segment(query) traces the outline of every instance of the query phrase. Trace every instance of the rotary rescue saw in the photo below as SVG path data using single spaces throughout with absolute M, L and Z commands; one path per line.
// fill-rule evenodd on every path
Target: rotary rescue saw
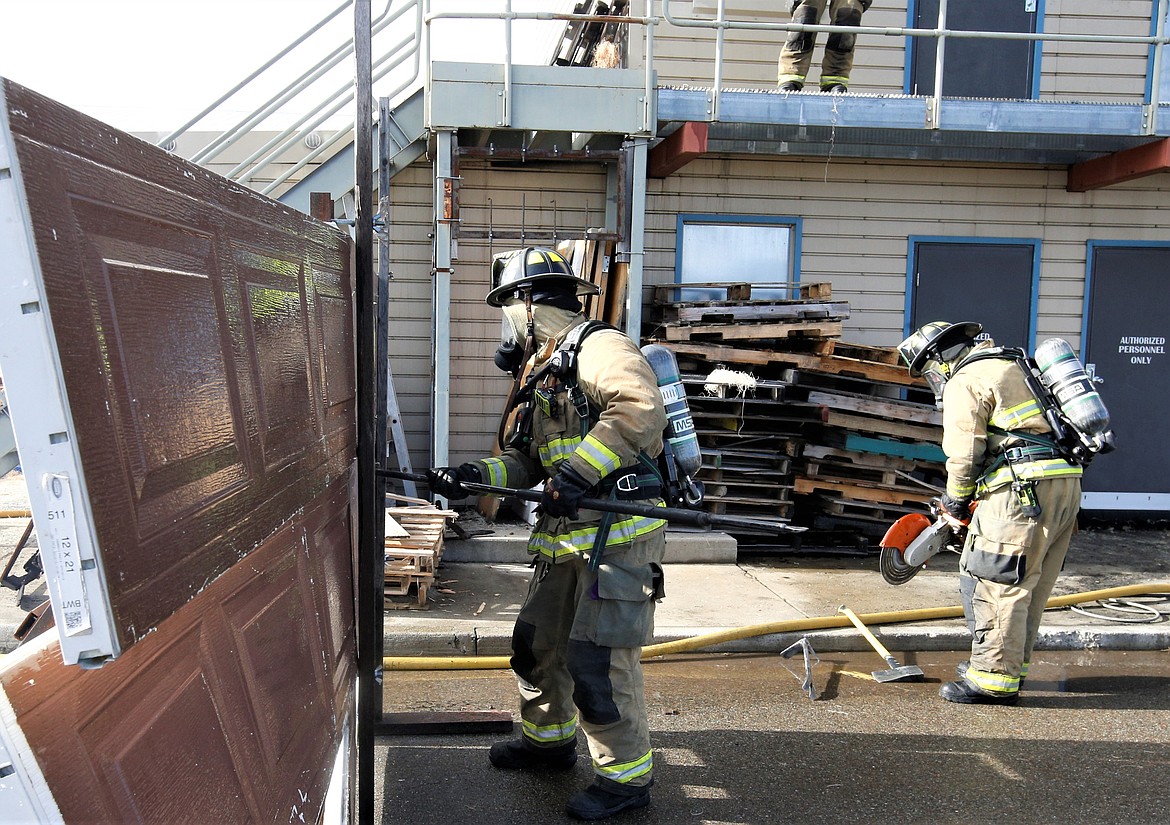
M 943 551 L 960 553 L 969 521 L 959 521 L 944 511 L 936 498 L 929 503 L 933 519 L 922 513 L 909 514 L 896 520 L 883 536 L 880 546 L 879 567 L 883 579 L 889 584 L 900 585 L 907 583 L 925 566 L 929 559 Z M 974 501 L 971 506 L 973 512 L 975 505 Z

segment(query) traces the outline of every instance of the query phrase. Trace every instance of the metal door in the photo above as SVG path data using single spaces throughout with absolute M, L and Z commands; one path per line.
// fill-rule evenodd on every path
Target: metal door
M 1035 41 L 974 38 L 948 38 L 945 43 L 942 94 L 947 97 L 977 97 L 1019 99 L 1033 99 L 1038 68 L 1036 61 L 1039 46 Z M 1042 19 L 1041 0 L 979 0 L 979 2 L 948 2 L 946 28 L 950 30 L 1036 33 L 1037 19 Z M 934 93 L 937 42 L 934 38 L 910 37 L 911 59 L 908 66 L 907 91 L 912 94 L 929 95 Z M 914 28 L 937 28 L 940 0 L 913 0 L 910 10 L 910 19 Z
M 1087 306 L 1083 359 L 1096 378 L 1102 398 L 1109 410 L 1117 444 L 1117 451 L 1098 457 L 1083 475 L 1084 507 L 1095 510 L 1170 511 L 1170 431 L 1163 424 L 1166 409 L 1170 408 L 1170 360 L 1166 349 L 1170 330 L 1170 244 L 1098 243 L 1089 244 L 1086 298 Z
M 0 661 L 0 744 L 12 762 L 0 788 L 0 808 L 24 817 L 71 821 L 316 821 L 323 809 L 331 775 L 345 770 L 347 731 L 353 726 L 354 634 L 352 483 L 356 439 L 351 243 L 346 235 L 0 78 L 0 365 L 50 585 L 58 633 L 45 633 Z M 12 787 L 26 789 L 13 808 L 5 808 Z
M 956 322 L 969 320 L 983 323 L 985 336 L 990 336 L 998 345 L 1023 347 L 1030 351 L 1034 343 L 1033 321 L 1039 271 L 1039 242 L 1024 240 L 971 240 L 911 237 L 910 262 L 907 292 L 906 334 L 924 324 L 938 320 Z

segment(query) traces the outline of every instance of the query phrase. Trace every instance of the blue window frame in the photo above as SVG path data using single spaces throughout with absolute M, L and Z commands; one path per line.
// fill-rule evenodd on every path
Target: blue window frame
M 677 219 L 675 283 L 735 282 L 770 283 L 798 285 L 800 278 L 801 219 L 796 217 L 749 215 L 702 214 L 680 214 Z M 702 300 L 719 298 L 712 290 L 695 290 L 683 290 L 684 300 Z M 790 297 L 791 289 L 753 291 L 753 297 Z

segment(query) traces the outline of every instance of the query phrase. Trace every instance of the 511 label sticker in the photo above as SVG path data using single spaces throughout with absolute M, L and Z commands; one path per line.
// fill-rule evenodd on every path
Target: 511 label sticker
M 69 477 L 63 474 L 45 474 L 42 484 L 47 506 L 45 531 L 51 551 L 50 557 L 57 574 L 53 585 L 57 592 L 58 600 L 55 606 L 60 612 L 59 623 L 66 635 L 72 636 L 89 631 L 92 627 L 86 595 L 82 561 L 76 538 L 75 517 Z

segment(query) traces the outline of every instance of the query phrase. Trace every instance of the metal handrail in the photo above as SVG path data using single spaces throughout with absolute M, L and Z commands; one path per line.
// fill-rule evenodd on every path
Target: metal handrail
M 157 142 L 157 146 L 164 146 L 186 133 L 192 127 L 244 88 L 274 65 L 352 4 L 353 0 L 346 0 L 318 22 L 232 88 L 183 125 Z
M 1057 42 L 1093 42 L 1153 45 L 1154 53 L 1150 100 L 1146 131 L 1153 134 L 1159 102 L 1157 75 L 1163 60 L 1163 48 L 1170 40 L 1166 33 L 1166 12 L 1159 17 L 1154 36 L 1125 35 L 971 31 L 946 28 L 946 0 L 940 0 L 939 26 L 929 29 L 906 27 L 850 26 L 731 20 L 726 19 L 725 0 L 718 0 L 715 19 L 704 19 L 676 17 L 671 11 L 671 0 L 661 0 L 664 20 L 677 27 L 713 29 L 717 31 L 714 67 L 715 84 L 712 90 L 712 121 L 718 120 L 723 60 L 723 42 L 720 36 L 727 29 L 787 32 L 814 32 L 881 35 L 887 36 L 937 38 L 935 88 L 931 106 L 935 128 L 939 125 L 938 113 L 942 96 L 942 67 L 945 56 L 945 40 L 950 39 L 991 39 Z M 1158 3 L 1151 2 L 1152 9 L 1162 11 Z M 652 8 L 654 0 L 648 0 Z
M 354 42 L 351 36 L 263 102 L 250 114 L 222 132 L 211 142 L 193 154 L 191 160 L 197 163 L 207 163 L 240 140 L 287 103 L 308 90 L 354 51 Z M 316 101 L 292 123 L 228 172 L 225 177 L 243 182 L 251 181 L 264 170 L 270 167 L 302 134 L 317 128 L 353 100 L 353 84 L 347 82 Z M 371 24 L 371 37 L 379 33 L 411 11 L 415 11 L 413 31 L 380 56 L 374 66 L 385 66 L 374 79 L 379 79 L 414 55 L 414 65 L 410 77 L 391 94 L 397 95 L 416 82 L 419 76 L 419 45 L 422 41 L 422 11 L 425 0 L 405 0 L 399 8 L 392 11 L 395 0 L 387 0 L 384 11 Z M 353 0 L 345 1 L 229 91 L 183 126 L 158 142 L 164 146 L 181 136 L 275 65 L 352 4 Z M 263 190 L 267 194 L 336 144 L 340 137 L 354 132 L 351 121 Z
M 244 181 L 251 180 L 255 175 L 256 171 L 274 160 L 296 142 L 302 127 L 316 114 L 316 119 L 304 130 L 312 131 L 339 111 L 354 98 L 353 83 L 345 83 L 330 95 L 325 105 L 333 104 L 326 110 L 317 109 L 300 117 L 227 173 L 227 177 Z M 401 40 L 385 54 L 373 62 L 373 68 L 378 69 L 398 51 L 410 45 L 410 37 Z M 410 53 L 406 53 L 372 79 L 379 79 L 388 71 L 405 61 Z M 263 161 L 246 174 L 241 173 L 274 146 L 278 147 L 264 157 Z
M 338 130 L 315 149 L 261 190 L 261 194 L 269 194 L 294 175 L 338 142 L 353 133 L 355 125 L 351 124 Z M 372 82 L 376 82 L 399 65 L 408 56 L 413 55 L 414 63 L 412 74 L 384 98 L 393 99 L 414 84 L 420 73 L 420 52 L 417 46 L 407 54 L 373 75 Z M 421 28 L 421 6 L 416 5 L 418 10 L 416 24 L 416 32 Z M 379 123 L 379 129 L 386 128 L 388 124 Z

